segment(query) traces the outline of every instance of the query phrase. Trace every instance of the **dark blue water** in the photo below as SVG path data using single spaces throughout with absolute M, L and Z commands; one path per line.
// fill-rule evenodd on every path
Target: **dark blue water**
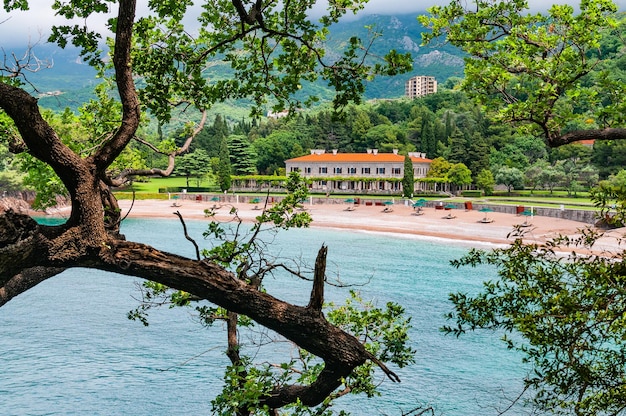
M 201 327 L 188 309 L 160 309 L 151 314 L 149 328 L 126 319 L 126 313 L 137 306 L 137 279 L 91 270 L 73 269 L 43 283 L 0 308 L 0 415 L 205 415 L 211 413 L 210 401 L 221 387 L 222 370 L 227 361 L 224 355 L 225 341 L 220 324 L 210 329 Z M 476 292 L 484 278 L 493 278 L 495 272 L 487 268 L 454 270 L 448 263 L 468 250 L 465 246 L 402 237 L 331 230 L 309 229 L 284 232 L 277 237 L 272 247 L 273 254 L 285 258 L 301 257 L 312 265 L 321 243 L 329 246 L 328 271 L 347 284 L 367 284 L 360 289 L 364 299 L 373 300 L 382 306 L 390 300 L 404 305 L 412 318 L 412 343 L 417 352 L 415 364 L 403 369 L 392 368 L 402 378 L 402 383 L 383 382 L 381 398 L 341 400 L 340 406 L 356 415 L 388 414 L 397 415 L 423 405 L 433 406 L 440 415 L 494 415 L 519 393 L 525 372 L 516 353 L 506 350 L 495 334 L 469 334 L 459 339 L 444 335 L 438 330 L 445 322 L 443 316 L 451 307 L 447 299 L 449 292 L 458 290 Z M 193 247 L 183 238 L 178 220 L 128 220 L 123 226 L 128 238 L 145 242 L 164 250 L 194 256 Z M 307 304 L 310 284 L 279 276 L 265 282 L 271 294 L 298 303 Z M 327 299 L 338 301 L 347 297 L 347 289 L 328 287 Z M 201 243 L 205 222 L 188 223 L 191 234 Z M 269 356 L 283 353 L 270 350 Z M 248 352 L 257 351 L 248 345 Z

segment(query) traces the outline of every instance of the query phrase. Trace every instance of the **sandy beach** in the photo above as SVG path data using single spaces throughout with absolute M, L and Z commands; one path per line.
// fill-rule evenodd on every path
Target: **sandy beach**
M 528 217 L 505 213 L 456 210 L 445 211 L 432 208 L 424 208 L 422 215 L 415 215 L 414 208 L 400 204 L 394 205 L 391 212 L 384 212 L 384 208 L 379 206 L 359 206 L 352 210 L 348 210 L 349 204 L 332 203 L 330 204 L 305 204 L 304 209 L 314 218 L 311 227 L 322 227 L 367 232 L 391 233 L 418 236 L 426 238 L 449 240 L 470 245 L 481 243 L 504 245 L 511 241 L 509 235 L 518 224 L 531 224 L 524 228 L 526 241 L 544 242 L 551 237 L 558 235 L 576 236 L 580 234 L 580 230 L 591 225 L 580 222 L 556 218 L 536 216 Z M 215 203 L 199 202 L 189 200 L 183 201 L 176 207 L 171 200 L 120 200 L 122 215 L 134 218 L 176 218 L 174 212 L 178 211 L 186 219 L 191 220 L 206 219 L 204 210 L 213 207 Z M 264 206 L 247 203 L 239 204 L 224 204 L 214 211 L 216 220 L 227 221 L 232 219 L 231 209 L 236 208 L 238 217 L 245 221 L 251 223 L 260 213 Z M 608 231 L 595 247 L 599 251 L 608 250 L 613 252 L 618 249 L 617 238 L 624 235 L 624 229 Z M 449 212 L 455 218 L 444 218 Z M 55 215 L 68 214 L 60 210 Z M 486 217 L 493 222 L 481 222 Z

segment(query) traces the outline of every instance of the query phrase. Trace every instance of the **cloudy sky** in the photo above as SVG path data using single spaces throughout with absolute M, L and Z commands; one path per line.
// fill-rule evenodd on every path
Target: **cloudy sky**
M 14 12 L 8 15 L 4 10 L 0 10 L 0 47 L 6 47 L 12 44 L 24 44 L 29 41 L 34 42 L 41 38 L 45 39 L 50 34 L 50 25 L 61 22 L 53 16 L 50 7 L 52 0 L 30 0 L 31 8 L 30 12 Z M 365 9 L 362 13 L 371 14 L 391 14 L 418 13 L 435 4 L 447 4 L 450 0 L 370 0 Z M 552 1 L 540 0 L 529 0 L 529 5 L 533 11 L 546 10 L 547 4 L 558 3 L 569 3 L 575 5 L 579 4 L 579 0 L 556 0 Z M 626 0 L 614 0 L 621 10 L 626 10 Z M 89 27 L 96 28 L 98 22 L 89 20 Z M 146 4 L 147 0 L 138 0 L 139 5 Z

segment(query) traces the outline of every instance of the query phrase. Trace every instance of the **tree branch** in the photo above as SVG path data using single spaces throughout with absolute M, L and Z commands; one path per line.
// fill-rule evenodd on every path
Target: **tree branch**
M 175 167 L 175 161 L 176 157 L 186 152 L 195 138 L 203 129 L 206 123 L 207 117 L 207 112 L 206 110 L 202 112 L 202 116 L 200 121 L 196 127 L 186 140 L 183 146 L 170 153 L 160 151 L 155 145 L 137 137 L 134 137 L 135 140 L 149 148 L 156 153 L 168 156 L 168 165 L 166 169 L 150 168 L 152 169 L 125 169 L 118 175 L 114 178 L 110 178 L 108 182 L 109 185 L 118 187 L 124 185 L 131 176 L 149 176 L 156 175 L 166 177 L 172 173 Z
M 551 147 L 555 147 L 583 140 L 626 140 L 626 128 L 604 128 L 606 129 L 590 130 L 575 130 L 558 137 L 553 137 L 548 140 L 548 145 Z
M 192 243 L 195 249 L 196 257 L 197 261 L 201 259 L 200 255 L 200 251 L 197 242 L 192 238 L 188 235 L 186 224 L 183 218 L 181 213 L 179 211 L 175 211 L 174 213 L 179 219 L 183 227 L 184 235 L 186 239 Z
M 16 296 L 34 287 L 38 284 L 66 270 L 66 268 L 42 267 L 35 267 L 25 269 L 8 280 L 0 288 L 0 307 Z
M 120 0 L 117 21 L 117 28 L 114 47 L 113 62 L 115 70 L 117 87 L 122 105 L 122 120 L 120 126 L 109 141 L 102 146 L 91 158 L 99 171 L 103 174 L 105 170 L 119 155 L 136 133 L 140 120 L 140 106 L 133 79 L 131 53 L 133 29 L 136 5 L 136 0 Z
M 74 183 L 76 170 L 85 166 L 81 158 L 63 144 L 56 133 L 49 124 L 45 121 L 40 113 L 37 100 L 22 89 L 0 82 L 0 109 L 4 110 L 13 121 L 19 132 L 22 139 L 33 156 L 51 166 L 60 178 L 66 185 Z
M 324 300 L 324 290 L 326 266 L 327 250 L 327 246 L 322 246 L 318 252 L 315 265 L 313 285 L 309 303 L 307 308 L 317 311 L 321 313 Z

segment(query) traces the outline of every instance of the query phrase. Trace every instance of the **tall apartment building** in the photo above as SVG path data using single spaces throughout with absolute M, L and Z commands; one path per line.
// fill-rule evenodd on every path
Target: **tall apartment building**
M 437 82 L 434 76 L 415 76 L 406 81 L 405 86 L 405 95 L 410 98 L 414 98 L 432 94 L 437 92 Z

